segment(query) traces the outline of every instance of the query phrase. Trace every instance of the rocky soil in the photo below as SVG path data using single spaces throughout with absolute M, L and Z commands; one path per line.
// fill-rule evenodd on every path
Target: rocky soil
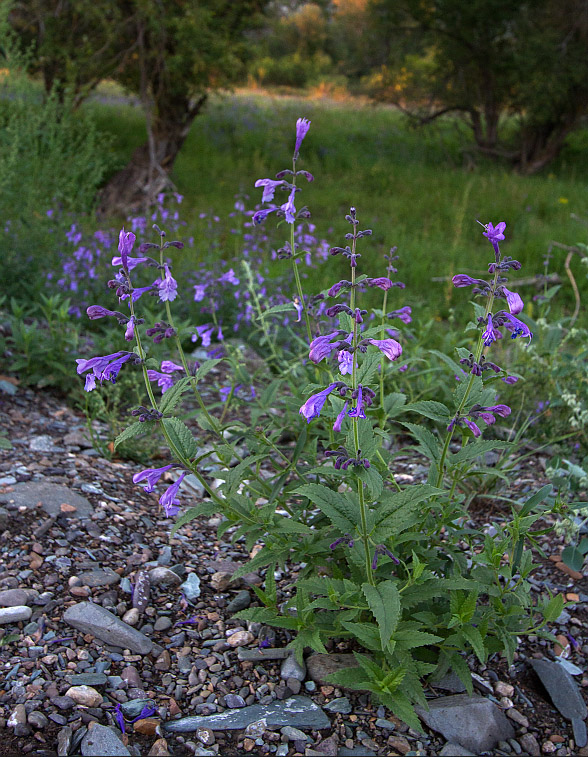
M 173 539 L 155 494 L 146 494 L 132 483 L 137 464 L 102 459 L 87 440 L 84 419 L 55 397 L 17 387 L 5 378 L 0 379 L 0 428 L 12 442 L 12 450 L 0 451 L 0 755 L 69 755 L 339 755 L 588 754 L 584 724 L 586 713 L 588 637 L 586 606 L 588 579 L 559 562 L 562 544 L 553 534 L 543 546 L 549 557 L 533 575 L 533 590 L 564 594 L 569 604 L 551 630 L 559 636 L 559 647 L 532 637 L 522 640 L 512 668 L 496 655 L 485 668 L 470 660 L 475 694 L 470 698 L 453 675 L 428 691 L 430 711 L 421 713 L 424 733 L 413 731 L 365 694 L 341 690 L 324 680 L 333 666 L 346 664 L 346 646 L 331 642 L 329 655 L 311 655 L 301 667 L 284 649 L 289 637 L 259 624 L 242 624 L 233 613 L 257 601 L 252 587 L 263 583 L 263 576 L 252 573 L 235 582 L 231 575 L 249 557 L 241 543 L 231 544 L 230 533 L 216 539 L 217 518 L 183 527 Z M 528 459 L 514 483 L 518 492 L 534 491 L 544 484 L 541 458 Z M 407 457 L 398 462 L 398 476 L 419 476 L 420 460 Z M 489 526 L 502 515 L 497 508 L 473 510 L 472 517 Z M 296 578 L 296 566 L 275 575 L 283 593 Z M 183 501 L 195 492 L 186 488 Z

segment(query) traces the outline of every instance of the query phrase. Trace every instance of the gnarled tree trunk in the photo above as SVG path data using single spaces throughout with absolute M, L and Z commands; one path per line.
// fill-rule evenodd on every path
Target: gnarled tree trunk
M 186 97 L 164 98 L 156 103 L 152 114 L 150 105 L 144 104 L 147 119 L 148 141 L 136 149 L 127 165 L 110 179 L 100 193 L 98 205 L 98 215 L 123 214 L 145 210 L 153 204 L 158 193 L 173 186 L 170 176 L 176 158 L 184 143 L 194 120 L 204 105 L 207 97 L 205 93 L 195 100 Z

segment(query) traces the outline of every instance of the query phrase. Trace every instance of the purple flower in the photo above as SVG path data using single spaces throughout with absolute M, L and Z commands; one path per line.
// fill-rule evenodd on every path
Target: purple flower
M 320 336 L 313 340 L 310 345 L 309 357 L 312 362 L 317 363 L 319 362 L 329 355 L 335 346 L 331 341 L 334 337 L 338 336 L 338 332 L 332 332 L 332 333 Z
M 309 119 L 303 118 L 299 118 L 296 123 L 296 138 L 294 154 L 294 159 L 297 159 L 302 142 L 309 130 L 311 123 Z
M 154 284 L 144 287 L 134 288 L 131 295 L 132 301 L 133 303 L 137 301 L 143 294 L 149 291 L 152 291 L 154 287 L 158 285 L 158 280 Z M 122 299 L 127 299 L 129 295 L 123 295 Z
M 230 283 L 236 286 L 239 285 L 240 281 L 236 276 L 233 268 L 231 268 L 219 277 L 218 282 L 221 283 Z
M 132 341 L 134 338 L 134 330 L 136 322 L 135 316 L 131 316 L 127 324 L 124 337 L 126 341 Z
M 211 342 L 211 338 L 214 327 L 212 324 L 204 324 L 196 327 L 197 334 L 193 334 L 191 338 L 195 342 L 199 336 L 202 340 L 202 346 L 206 347 L 210 346 Z
M 516 315 L 520 313 L 523 310 L 524 304 L 521 297 L 516 293 L 509 290 L 503 286 L 502 288 L 506 298 L 509 309 L 511 314 Z
M 402 347 L 398 342 L 392 339 L 377 340 L 373 339 L 368 339 L 367 341 L 378 348 L 389 360 L 394 361 L 402 354 Z
M 135 474 L 133 477 L 133 481 L 136 485 L 144 481 L 143 485 L 145 492 L 149 493 L 153 491 L 155 486 L 158 482 L 162 475 L 173 467 L 173 463 L 160 468 L 148 469 Z
M 295 220 L 296 213 L 296 209 L 294 203 L 294 199 L 296 188 L 293 188 L 289 196 L 288 201 L 281 206 L 282 211 L 285 213 L 285 218 L 288 223 L 293 224 Z
M 521 337 L 531 339 L 533 335 L 528 326 L 514 316 L 506 313 L 501 314 L 501 319 L 505 322 L 505 326 L 507 330 L 511 331 L 511 338 L 514 339 Z
M 319 416 L 328 396 L 338 384 L 332 383 L 324 390 L 310 397 L 299 410 L 299 413 L 309 422 L 313 419 Z
M 157 285 L 159 290 L 159 298 L 161 302 L 172 301 L 177 297 L 177 281 L 172 277 L 167 265 L 165 265 L 165 274 L 164 278 L 157 281 Z
M 124 227 L 122 228 L 119 234 L 118 250 L 121 257 L 121 263 L 124 270 L 128 272 L 128 256 L 131 253 L 136 237 L 133 232 L 125 232 Z
M 490 312 L 487 318 L 487 327 L 482 336 L 485 346 L 489 346 L 495 341 L 496 341 L 500 333 L 496 331 L 493 326 L 492 314 Z
M 138 265 L 148 260 L 148 257 L 133 257 L 127 256 L 127 271 L 131 271 Z M 122 256 L 114 256 L 112 259 L 111 264 L 116 267 L 121 266 L 123 263 Z
M 86 377 L 85 391 L 92 391 L 96 386 L 96 379 L 101 381 L 110 380 L 113 384 L 123 364 L 132 357 L 136 357 L 133 353 L 121 351 L 110 355 L 88 359 L 77 359 L 78 366 L 77 369 L 78 376 L 90 370 L 93 372 Z
M 475 285 L 486 285 L 486 282 L 482 280 L 473 278 L 465 274 L 457 274 L 451 279 L 455 287 L 460 288 Z
M 351 282 L 347 280 L 341 280 L 332 286 L 328 291 L 328 295 L 332 297 L 336 296 L 341 290 L 345 287 L 351 286 Z
M 463 422 L 471 431 L 476 438 L 480 436 L 481 435 L 481 431 L 477 425 L 476 424 L 476 423 L 464 417 Z
M 194 286 L 194 301 L 203 301 L 206 291 L 207 286 L 198 284 Z
M 111 316 L 121 316 L 122 314 L 117 311 L 112 311 L 98 305 L 88 306 L 86 313 L 90 319 L 93 320 Z
M 503 382 L 510 385 L 514 384 L 518 382 L 518 378 L 514 376 L 507 376 L 503 378 L 502 379 Z
M 176 496 L 183 480 L 187 473 L 185 470 L 179 477 L 177 481 L 170 486 L 168 488 L 164 494 L 160 497 L 159 502 L 165 512 L 167 517 L 173 517 L 180 511 L 178 506 L 180 503 Z
M 173 377 L 167 373 L 163 373 L 149 369 L 147 373 L 149 381 L 157 381 L 158 386 L 162 389 L 162 394 L 169 390 L 173 385 Z
M 490 221 L 485 227 L 486 231 L 483 232 L 483 235 L 487 237 L 492 244 L 496 252 L 498 253 L 498 242 L 505 239 L 503 232 L 506 227 L 506 222 L 499 222 L 495 228 Z
M 340 537 L 328 546 L 332 550 L 336 549 L 340 544 L 344 544 L 351 549 L 354 545 L 354 540 L 350 534 L 346 533 L 343 537 Z
M 348 416 L 351 417 L 361 419 L 367 418 L 363 409 L 363 388 L 360 384 L 358 387 L 356 404 L 354 408 L 348 412 Z
M 378 277 L 376 278 L 370 278 L 366 279 L 366 283 L 371 287 L 378 287 L 386 291 L 395 286 L 395 285 L 389 278 L 385 277 Z M 396 286 L 399 286 L 399 282 L 397 285 Z
M 387 315 L 388 318 L 396 318 L 400 319 L 403 323 L 407 324 L 412 321 L 411 314 L 411 306 L 405 306 L 401 308 L 390 312 Z
M 271 213 L 279 209 L 275 207 L 270 209 L 263 209 L 256 212 L 253 216 L 253 223 L 256 225 L 262 223 L 267 217 Z
M 333 426 L 333 431 L 340 432 L 343 420 L 347 412 L 348 402 L 345 402 L 344 407 L 338 415 Z
M 175 371 L 182 371 L 184 370 L 183 366 L 179 365 L 168 360 L 164 360 L 161 364 L 161 368 L 162 372 L 167 374 L 172 373 Z
M 350 374 L 352 372 L 353 364 L 353 356 L 349 351 L 345 350 L 340 350 L 337 355 L 339 364 L 339 370 L 342 375 Z
M 262 198 L 262 202 L 268 202 L 272 201 L 274 197 L 275 191 L 277 187 L 286 184 L 282 179 L 278 181 L 269 179 L 260 179 L 256 181 L 254 186 L 257 188 L 264 187 Z
M 300 322 L 301 318 L 304 308 L 298 297 L 294 297 L 293 302 L 294 305 L 296 309 L 298 316 L 298 317 L 295 322 Z
M 372 570 L 376 570 L 379 556 L 384 554 L 390 558 L 396 565 L 400 564 L 400 561 L 385 545 L 381 544 L 376 547 L 372 561 L 371 566 Z
M 114 716 L 123 735 L 126 731 L 124 718 L 121 707 L 121 704 L 117 704 L 115 708 L 115 712 Z

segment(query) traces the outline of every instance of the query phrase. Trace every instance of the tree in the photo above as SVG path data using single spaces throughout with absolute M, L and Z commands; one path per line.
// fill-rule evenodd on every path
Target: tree
M 403 60 L 391 49 L 386 68 L 380 72 L 378 97 L 398 102 L 414 118 L 424 124 L 448 112 L 460 112 L 471 128 L 478 149 L 487 155 L 508 160 L 526 174 L 538 171 L 558 155 L 569 133 L 578 126 L 588 110 L 588 0 L 471 0 L 465 4 L 462 0 L 400 0 L 392 4 L 385 0 L 371 0 L 370 11 L 374 28 L 379 29 L 381 45 L 390 39 L 398 39 Z M 403 63 L 407 74 L 399 87 L 397 70 Z M 407 58 L 407 48 L 413 55 Z
M 23 0 L 17 4 L 13 15 L 15 28 L 33 40 L 36 64 L 47 84 L 58 78 L 74 88 L 81 98 L 102 78 L 110 76 L 138 95 L 146 115 L 148 141 L 136 150 L 127 166 L 112 178 L 101 193 L 100 210 L 104 213 L 136 209 L 150 204 L 158 193 L 167 186 L 173 165 L 194 120 L 201 111 L 211 90 L 227 86 L 241 73 L 247 48 L 246 32 L 255 26 L 268 0 L 123 0 L 114 4 L 107 0 L 49 0 Z M 116 15 L 111 22 L 94 25 L 83 20 L 85 10 L 93 4 L 91 19 L 103 13 L 107 20 L 114 5 Z M 81 26 L 86 32 L 80 45 L 70 30 Z

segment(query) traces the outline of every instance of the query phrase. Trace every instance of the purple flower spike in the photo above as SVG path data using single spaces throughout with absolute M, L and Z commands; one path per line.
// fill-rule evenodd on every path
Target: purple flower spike
M 348 402 L 345 402 L 344 407 L 338 415 L 333 426 L 333 431 L 340 432 L 343 420 L 347 412 Z
M 299 413 L 309 422 L 313 419 L 319 416 L 328 396 L 338 384 L 332 383 L 325 389 L 323 391 L 311 396 L 301 408 L 300 407 Z
M 515 315 L 519 314 L 523 310 L 524 304 L 521 297 L 517 293 L 509 291 L 506 287 L 502 287 L 506 298 L 509 309 L 511 314 Z
M 171 464 L 160 468 L 147 469 L 138 473 L 133 476 L 133 483 L 138 484 L 144 481 L 143 485 L 145 492 L 149 493 L 153 491 L 155 486 L 158 482 L 162 475 L 174 466 Z
M 272 201 L 274 197 L 275 191 L 277 187 L 285 184 L 284 180 L 278 181 L 267 179 L 260 179 L 255 182 L 255 188 L 263 187 L 262 202 L 268 202 Z
M 393 361 L 400 357 L 402 353 L 402 347 L 398 342 L 392 339 L 377 340 L 373 339 L 368 339 L 367 341 L 378 348 L 389 360 Z
M 132 232 L 125 232 L 124 227 L 122 228 L 119 234 L 119 239 L 118 250 L 120 254 L 122 267 L 127 272 L 129 271 L 128 264 L 128 257 L 132 251 L 136 238 L 135 234 Z
M 180 503 L 176 496 L 183 480 L 187 473 L 185 470 L 175 483 L 168 487 L 165 493 L 160 497 L 159 502 L 163 508 L 167 517 L 173 517 L 180 511 L 178 506 Z
M 296 123 L 296 138 L 294 154 L 294 158 L 297 159 L 302 142 L 309 130 L 311 123 L 309 119 L 303 118 L 299 118 Z

